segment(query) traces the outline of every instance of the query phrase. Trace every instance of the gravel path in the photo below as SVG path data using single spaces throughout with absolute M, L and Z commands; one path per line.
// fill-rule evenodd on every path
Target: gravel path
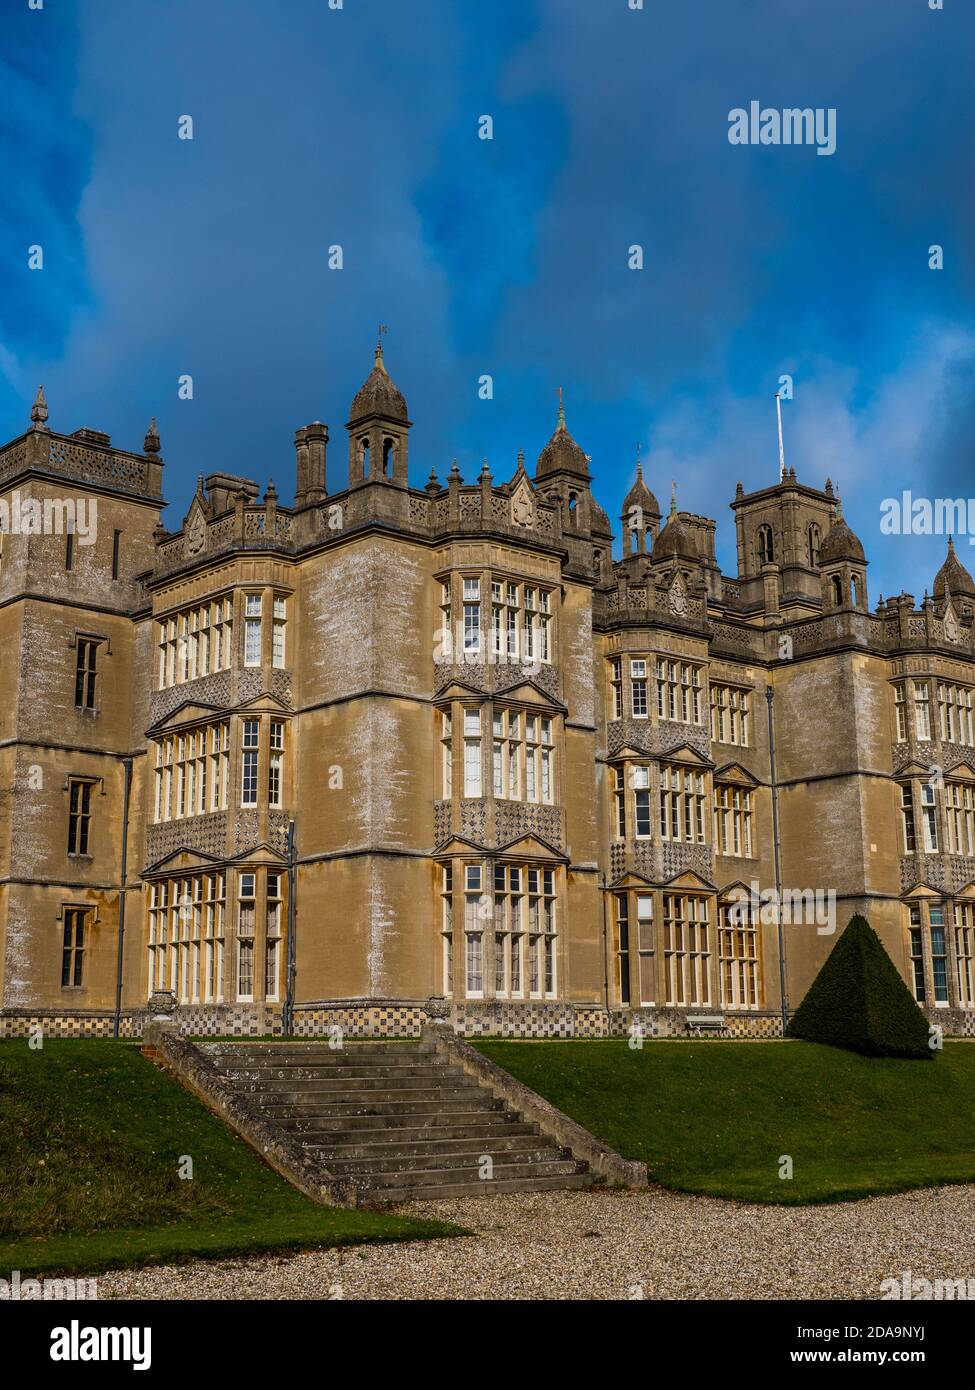
M 99 1297 L 166 1299 L 546 1299 L 679 1299 L 878 1298 L 881 1280 L 907 1271 L 931 1279 L 975 1276 L 975 1186 L 957 1186 L 825 1207 L 786 1208 L 750 1206 L 655 1190 L 639 1193 L 609 1191 L 503 1195 L 494 1198 L 410 1203 L 399 1209 L 412 1215 L 449 1219 L 477 1233 L 469 1238 L 373 1246 L 106 1274 L 99 1278 Z

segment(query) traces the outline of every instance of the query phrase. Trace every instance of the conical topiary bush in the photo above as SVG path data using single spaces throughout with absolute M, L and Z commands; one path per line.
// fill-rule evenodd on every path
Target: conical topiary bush
M 789 1024 L 788 1035 L 810 1041 L 840 1047 L 869 1056 L 886 1057 L 933 1058 L 934 1053 L 929 1044 L 929 1025 L 876 934 L 862 915 L 854 915 L 837 942 Z

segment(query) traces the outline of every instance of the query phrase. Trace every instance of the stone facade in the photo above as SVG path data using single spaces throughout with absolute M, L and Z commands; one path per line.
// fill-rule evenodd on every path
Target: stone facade
M 0 1033 L 110 1034 L 137 1035 L 160 1007 L 189 1035 L 279 1035 L 289 994 L 289 921 L 294 918 L 293 1030 L 299 1035 L 416 1036 L 427 1018 L 448 1017 L 462 1033 L 522 1036 L 776 1036 L 853 912 L 865 912 L 932 1020 L 952 1033 L 974 1034 L 975 846 L 975 585 L 952 551 L 919 608 L 909 594 L 869 607 L 864 549 L 845 523 L 833 488 L 800 484 L 793 471 L 757 493 L 736 492 L 737 575 L 723 576 L 714 557 L 715 521 L 660 506 L 639 474 L 621 509 L 622 558 L 613 560 L 613 528 L 592 495 L 588 460 L 560 417 L 531 477 L 520 455 L 510 480 L 432 476 L 422 491 L 407 483 L 410 419 L 380 353 L 349 414 L 347 486 L 328 482 L 328 427 L 316 421 L 296 432 L 296 502 L 281 507 L 274 487 L 218 471 L 200 482 L 178 532 L 161 528 L 163 461 L 154 425 L 140 454 L 118 450 L 98 431 L 51 432 L 41 394 L 27 432 L 0 450 L 0 495 L 7 523 L 0 564 Z M 28 497 L 54 514 L 67 497 L 97 502 L 97 533 L 83 538 L 21 523 Z M 787 998 L 780 994 L 780 917 Z

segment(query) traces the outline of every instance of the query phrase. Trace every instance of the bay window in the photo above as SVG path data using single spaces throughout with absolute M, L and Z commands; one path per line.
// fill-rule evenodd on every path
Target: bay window
M 481 712 L 479 708 L 464 708 L 464 797 L 479 798 L 482 794 Z
M 719 904 L 718 960 L 721 1007 L 731 1009 L 757 1008 L 761 1001 L 759 944 L 758 939 L 758 909 L 750 901 Z
M 245 636 L 244 663 L 245 667 L 259 667 L 262 662 L 262 595 L 258 593 L 247 593 L 245 597 Z
M 668 1006 L 711 1005 L 708 898 L 663 893 L 664 960 Z
M 251 807 L 258 805 L 258 786 L 259 720 L 244 720 L 242 727 L 241 803 L 241 807 Z
M 665 764 L 661 766 L 660 807 L 660 831 L 662 839 L 695 843 L 706 843 L 704 815 L 705 789 L 704 774 L 696 770 Z

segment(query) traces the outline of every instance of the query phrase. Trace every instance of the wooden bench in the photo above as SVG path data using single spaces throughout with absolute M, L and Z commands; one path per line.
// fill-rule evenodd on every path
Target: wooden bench
M 723 1016 L 699 1015 L 688 1015 L 686 1020 L 689 1031 L 697 1033 L 702 1032 L 715 1032 L 722 1031 L 726 1025 Z

